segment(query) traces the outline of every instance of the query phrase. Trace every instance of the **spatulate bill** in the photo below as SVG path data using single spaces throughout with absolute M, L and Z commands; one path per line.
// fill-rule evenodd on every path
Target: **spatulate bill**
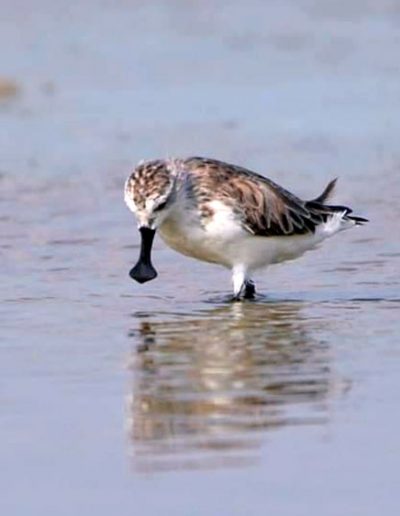
M 139 229 L 141 236 L 141 246 L 139 258 L 135 266 L 130 270 L 129 274 L 131 278 L 140 283 L 144 283 L 154 279 L 157 277 L 157 272 L 153 266 L 151 260 L 151 254 L 153 242 L 155 234 L 155 230 L 147 227 L 142 227 Z

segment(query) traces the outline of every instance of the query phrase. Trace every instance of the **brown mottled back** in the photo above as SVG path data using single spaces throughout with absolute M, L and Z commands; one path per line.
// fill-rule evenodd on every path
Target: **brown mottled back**
M 203 204 L 215 200 L 219 200 L 232 207 L 242 222 L 243 228 L 255 235 L 264 236 L 280 236 L 302 234 L 315 231 L 315 227 L 326 220 L 326 209 L 319 210 L 324 206 L 315 204 L 309 207 L 308 204 L 267 178 L 240 167 L 211 159 L 193 157 L 185 160 L 184 165 L 193 179 L 193 189 L 199 203 Z

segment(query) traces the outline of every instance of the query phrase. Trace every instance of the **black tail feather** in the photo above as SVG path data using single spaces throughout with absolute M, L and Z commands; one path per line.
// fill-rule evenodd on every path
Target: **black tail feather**
M 365 218 L 357 216 L 351 215 L 353 211 L 352 209 L 346 206 L 340 205 L 329 205 L 314 201 L 308 201 L 305 205 L 312 215 L 321 217 L 325 221 L 332 215 L 335 213 L 342 213 L 344 216 L 344 220 L 349 220 L 355 222 L 356 225 L 362 225 L 365 223 L 369 222 L 369 220 Z
M 338 178 L 336 178 L 330 181 L 324 190 L 319 196 L 314 199 L 310 201 L 306 202 L 306 207 L 312 212 L 316 212 L 323 216 L 324 218 L 335 212 L 344 212 L 344 219 L 353 221 L 357 225 L 362 225 L 370 221 L 366 218 L 350 215 L 353 211 L 352 209 L 345 206 L 337 205 L 329 205 L 325 204 L 332 195 L 334 191 Z
M 369 220 L 365 218 L 356 216 L 346 216 L 346 218 L 355 222 L 357 226 L 358 225 L 362 225 L 365 223 L 369 222 Z
M 331 181 L 328 184 L 322 193 L 316 198 L 311 201 L 316 203 L 323 204 L 331 197 L 335 188 L 338 178 L 336 178 Z

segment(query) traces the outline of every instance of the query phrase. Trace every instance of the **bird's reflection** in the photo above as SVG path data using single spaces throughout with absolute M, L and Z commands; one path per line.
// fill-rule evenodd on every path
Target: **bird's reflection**
M 139 328 L 129 332 L 134 341 L 133 363 L 133 391 L 129 406 L 129 429 L 136 467 L 144 469 L 169 469 L 240 465 L 247 464 L 255 459 L 266 432 L 288 425 L 323 424 L 328 418 L 327 404 L 333 382 L 328 345 L 309 336 L 308 320 L 301 315 L 302 306 L 297 303 L 282 303 L 270 304 L 243 303 L 227 305 L 187 317 L 155 318 L 142 316 L 138 320 Z

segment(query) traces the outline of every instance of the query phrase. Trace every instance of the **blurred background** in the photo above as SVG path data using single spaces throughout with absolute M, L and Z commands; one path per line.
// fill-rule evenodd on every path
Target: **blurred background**
M 398 240 L 400 180 L 400 3 L 396 0 L 283 0 L 279 1 L 103 0 L 0 0 L 0 319 L 0 403 L 0 447 L 3 514 L 45 514 L 157 514 L 161 511 L 179 515 L 235 514 L 375 515 L 379 509 L 391 514 L 398 505 L 397 482 L 399 475 L 398 419 L 400 356 L 398 350 L 400 245 Z M 325 247 L 299 261 L 261 274 L 256 284 L 268 298 L 239 307 L 225 304 L 230 275 L 219 269 L 176 255 L 157 240 L 154 258 L 161 276 L 143 288 L 132 284 L 127 274 L 139 250 L 135 223 L 123 202 L 123 181 L 140 158 L 201 155 L 233 162 L 268 176 L 305 199 L 318 195 L 329 179 L 339 176 L 337 200 L 372 220 L 368 226 L 337 237 Z

